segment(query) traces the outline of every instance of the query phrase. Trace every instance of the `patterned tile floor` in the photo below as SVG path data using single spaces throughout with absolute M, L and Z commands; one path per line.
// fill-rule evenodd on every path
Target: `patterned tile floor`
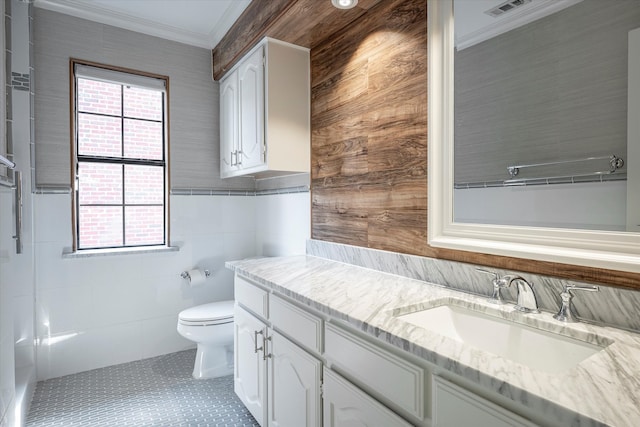
M 162 427 L 185 426 L 194 427 L 217 426 L 253 427 L 258 425 L 234 393 L 232 376 L 206 380 L 195 380 L 191 376 L 196 350 L 188 350 L 176 353 L 47 380 L 38 383 L 27 419 L 26 427 L 51 427 L 55 426 L 110 427 L 128 426 L 141 427 Z

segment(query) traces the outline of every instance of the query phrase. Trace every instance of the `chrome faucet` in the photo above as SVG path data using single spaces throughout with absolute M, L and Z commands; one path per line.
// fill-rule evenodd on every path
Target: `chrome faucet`
M 510 286 L 512 282 L 516 281 L 517 291 L 517 303 L 515 307 L 516 310 L 527 313 L 540 313 L 538 306 L 537 299 L 533 290 L 533 285 L 521 276 L 515 275 L 506 275 L 500 280 L 505 282 L 506 286 Z
M 572 301 L 573 295 L 570 291 L 579 290 L 584 291 L 595 292 L 599 291 L 599 287 L 597 286 L 564 285 L 562 291 L 560 295 L 562 301 L 562 305 L 558 313 L 552 317 L 557 320 L 569 323 L 573 323 L 578 321 L 573 311 Z
M 533 285 L 521 276 L 515 275 L 507 275 L 500 277 L 497 273 L 482 269 L 476 268 L 477 271 L 484 273 L 493 275 L 494 279 L 492 280 L 493 288 L 493 293 L 489 301 L 498 304 L 503 304 L 504 301 L 501 295 L 501 289 L 509 287 L 511 283 L 516 282 L 517 288 L 517 303 L 514 309 L 527 313 L 540 313 L 538 306 L 537 299 L 533 290 Z

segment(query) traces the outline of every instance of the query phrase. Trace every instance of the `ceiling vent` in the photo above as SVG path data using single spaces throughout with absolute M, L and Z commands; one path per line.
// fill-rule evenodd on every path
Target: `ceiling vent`
M 512 11 L 526 4 L 531 2 L 533 0 L 511 0 L 504 2 L 499 5 L 484 12 L 486 14 L 495 18 Z

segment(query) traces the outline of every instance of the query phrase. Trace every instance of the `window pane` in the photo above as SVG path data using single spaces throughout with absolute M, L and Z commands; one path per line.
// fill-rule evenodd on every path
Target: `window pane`
M 93 206 L 81 206 L 79 209 L 79 228 L 78 245 L 79 249 L 121 246 L 123 245 L 122 237 L 123 221 L 121 207 Z
M 74 102 L 76 145 L 76 165 L 77 192 L 75 202 L 76 208 L 77 249 L 87 249 L 127 247 L 145 245 L 157 245 L 166 243 L 166 186 L 165 119 L 165 92 L 159 88 L 155 79 L 148 78 L 155 89 L 136 87 L 128 75 L 103 69 L 94 69 L 89 66 L 82 65 L 73 69 L 78 73 Z M 123 82 L 104 83 L 99 75 L 107 75 L 111 78 L 123 78 Z M 132 78 L 144 86 L 147 82 L 146 77 L 132 74 Z
M 124 126 L 125 130 L 124 137 L 124 156 L 130 158 L 161 160 L 163 159 L 163 127 L 162 123 L 137 120 L 133 119 L 124 119 Z
M 125 165 L 125 202 L 127 205 L 132 204 L 163 204 L 164 198 L 164 190 L 163 167 L 158 166 Z
M 79 78 L 77 81 L 77 99 L 78 111 L 83 112 L 89 112 L 121 116 L 121 85 Z
M 139 118 L 154 120 L 162 120 L 163 93 L 158 91 L 151 90 L 134 87 L 129 87 L 125 86 L 123 90 L 124 104 L 124 116 L 128 117 Z
M 119 118 L 100 116 L 78 113 L 78 155 L 85 155 L 119 157 L 122 155 L 121 132 L 121 119 Z
M 125 238 L 126 246 L 164 244 L 164 208 L 161 206 L 129 206 L 125 208 Z
M 79 188 L 79 205 L 96 204 L 122 204 L 122 165 L 98 163 L 80 162 L 78 166 Z

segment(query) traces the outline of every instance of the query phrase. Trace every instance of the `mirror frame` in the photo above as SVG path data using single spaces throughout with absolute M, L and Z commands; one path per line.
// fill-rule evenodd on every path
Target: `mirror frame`
M 459 223 L 453 222 L 454 120 L 454 33 L 453 0 L 428 0 L 428 190 L 428 242 L 431 247 L 555 263 L 635 273 L 640 273 L 640 235 L 631 233 L 551 228 Z

